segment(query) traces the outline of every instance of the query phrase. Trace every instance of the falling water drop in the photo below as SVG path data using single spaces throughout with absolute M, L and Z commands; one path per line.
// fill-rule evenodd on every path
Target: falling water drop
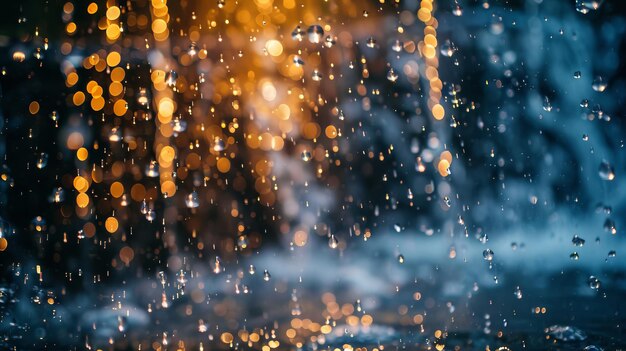
M 442 55 L 448 57 L 452 57 L 456 51 L 454 46 L 450 40 L 446 40 L 441 46 L 440 51 Z
M 392 45 L 392 50 L 396 52 L 400 52 L 402 50 L 403 46 L 403 42 L 399 41 L 400 40 L 395 40 L 393 44 Z
M 149 209 L 145 215 L 145 217 L 149 222 L 153 222 L 156 218 L 156 213 L 154 209 Z
M 484 260 L 488 261 L 492 261 L 494 256 L 494 252 L 490 249 L 485 249 L 483 252 L 483 256 Z
M 543 102 L 543 106 L 542 106 L 544 110 L 548 112 L 552 111 L 553 108 L 549 99 L 547 96 L 545 96 Z
M 517 286 L 514 291 L 514 296 L 518 299 L 522 299 L 523 295 L 521 290 L 519 286 Z
M 336 249 L 338 246 L 338 241 L 334 234 L 331 234 L 331 235 L 328 241 L 328 244 L 331 249 Z
M 387 74 L 387 78 L 389 81 L 394 82 L 398 79 L 398 76 L 394 71 L 392 67 Z
M 174 70 L 170 70 L 167 74 L 166 72 L 165 81 L 165 83 L 170 87 L 174 87 L 176 84 L 177 83 L 178 75 Z
M 193 56 L 197 55 L 198 51 L 198 47 L 196 43 L 195 42 L 191 42 L 190 44 L 187 52 L 188 54 L 189 55 L 193 57 Z
M 214 274 L 218 274 L 222 272 L 223 269 L 220 257 L 216 255 L 212 263 L 212 270 Z
M 137 97 L 137 101 L 140 105 L 145 106 L 147 106 L 149 102 L 147 90 L 144 88 L 140 88 Z
M 604 223 L 603 226 L 604 230 L 614 235 L 617 233 L 616 225 L 614 221 L 612 219 L 608 218 L 607 218 Z
M 299 67 L 304 65 L 304 60 L 299 55 L 295 55 L 293 58 L 293 63 L 298 67 Z
M 597 92 L 603 92 L 605 91 L 607 87 L 607 83 L 602 76 L 598 76 L 593 80 L 592 85 L 592 89 Z
M 324 35 L 324 31 L 322 27 L 319 25 L 312 25 L 307 29 L 307 33 L 309 42 L 314 43 L 320 43 Z
M 46 167 L 48 163 L 48 158 L 49 158 L 47 153 L 40 153 L 36 163 L 36 167 L 40 169 L 42 169 Z
M 154 178 L 159 176 L 159 167 L 157 162 L 155 161 L 151 161 L 146 167 L 146 168 L 145 172 L 146 176 Z
M 65 200 L 65 192 L 63 188 L 62 187 L 58 187 L 54 189 L 54 190 L 51 197 L 51 201 L 55 203 L 59 203 Z
M 328 35 L 325 37 L 324 44 L 327 48 L 331 48 L 332 47 L 336 44 L 337 38 L 331 35 Z
M 585 242 L 585 240 L 577 235 L 574 235 L 572 239 L 572 244 L 575 246 L 580 247 L 584 246 Z
M 583 108 L 587 108 L 589 106 L 589 102 L 588 99 L 582 99 L 579 105 Z
M 187 195 L 185 199 L 185 204 L 187 208 L 195 208 L 199 207 L 200 203 L 199 197 L 198 193 L 194 190 L 194 191 Z
M 221 138 L 219 137 L 215 137 L 214 141 L 213 150 L 219 152 L 224 151 L 226 147 L 225 141 Z
M 293 40 L 302 41 L 302 40 L 304 36 L 304 32 L 300 26 L 298 26 L 292 31 L 291 35 Z
M 600 288 L 601 284 L 600 280 L 596 277 L 592 275 L 588 279 L 588 284 L 591 289 L 597 290 Z
M 179 133 L 180 133 L 184 132 L 187 128 L 187 122 L 179 118 L 177 118 L 172 121 L 173 127 L 174 132 Z
M 323 76 L 316 68 L 312 73 L 312 80 L 317 81 L 319 81 L 318 82 L 322 80 Z
M 453 15 L 458 17 L 463 15 L 463 8 L 457 3 L 456 3 L 453 8 L 452 11 Z
M 598 173 L 601 179 L 611 181 L 615 179 L 615 175 L 613 166 L 607 161 L 603 160 L 600 164 L 598 171 Z

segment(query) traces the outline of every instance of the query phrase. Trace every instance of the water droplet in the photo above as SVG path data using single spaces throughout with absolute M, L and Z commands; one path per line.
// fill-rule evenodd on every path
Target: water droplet
M 295 55 L 293 58 L 293 63 L 298 67 L 299 67 L 304 65 L 304 60 L 299 55 Z
M 63 188 L 62 187 L 58 187 L 54 189 L 54 190 L 51 197 L 51 201 L 55 203 L 59 203 L 65 200 L 65 192 Z
M 487 234 L 485 233 L 483 233 L 479 235 L 479 241 L 483 244 L 487 243 L 489 239 Z
M 195 208 L 199 207 L 200 203 L 199 197 L 196 191 L 194 189 L 194 191 L 187 195 L 185 199 L 185 204 L 187 207 L 188 208 Z
M 317 69 L 312 72 L 312 80 L 317 81 L 321 81 L 323 77 L 323 76 Z
M 191 42 L 189 46 L 189 48 L 187 52 L 189 55 L 193 57 L 193 56 L 197 55 L 198 51 L 198 48 L 196 43 L 195 42 Z
M 607 218 L 604 223 L 603 226 L 604 230 L 614 235 L 618 232 L 617 231 L 615 223 L 612 219 L 608 218 Z
M 589 105 L 589 103 L 588 99 L 582 99 L 580 103 L 580 107 L 585 108 L 587 108 Z
M 118 142 L 122 140 L 122 136 L 120 128 L 116 127 L 112 127 L 109 133 L 109 138 L 108 136 L 109 141 L 114 142 Z
M 582 71 L 575 71 L 574 74 L 574 78 L 576 79 L 580 79 L 582 75 L 581 72 Z
M 154 178 L 159 176 L 159 167 L 157 162 L 155 161 L 151 161 L 146 167 L 145 172 L 146 176 Z
M 446 40 L 441 46 L 440 51 L 442 55 L 448 57 L 452 57 L 455 52 L 456 51 L 454 46 L 450 40 Z
M 458 17 L 463 15 L 463 9 L 458 3 L 453 7 L 452 11 L 453 15 Z
M 304 33 L 301 27 L 299 26 L 298 26 L 292 31 L 291 35 L 293 40 L 302 41 L 303 37 L 304 37 Z
M 207 332 L 208 328 L 206 324 L 205 324 L 203 320 L 199 320 L 198 325 L 198 332 L 203 333 Z M 202 347 L 199 348 L 202 350 Z
M 610 181 L 614 180 L 615 176 L 614 170 L 612 166 L 608 161 L 604 160 L 600 163 L 598 173 L 601 179 Z
M 213 273 L 216 274 L 217 274 L 221 273 L 223 269 L 220 257 L 218 256 L 216 256 L 212 262 L 211 264 Z
M 319 25 L 312 25 L 308 28 L 307 32 L 308 36 L 308 40 L 312 43 L 320 43 L 324 35 L 324 31 L 322 27 Z
M 570 259 L 575 260 L 579 260 L 579 254 L 577 252 L 573 252 L 569 255 Z
M 392 82 L 394 82 L 398 79 L 398 75 L 394 72 L 393 68 L 391 68 L 388 73 L 387 75 L 387 79 Z
M 574 246 L 580 247 L 584 246 L 585 242 L 585 240 L 584 239 L 579 237 L 578 235 L 574 235 L 572 239 L 572 242 Z
M 401 254 L 400 253 L 397 257 L 399 263 L 402 264 L 403 264 L 405 260 L 403 255 Z
M 169 87 L 173 87 L 176 85 L 178 76 L 177 72 L 173 71 L 175 70 L 171 70 L 167 73 L 166 74 L 165 78 L 165 82 Z
M 147 106 L 149 102 L 147 90 L 144 88 L 140 88 L 137 97 L 137 101 L 140 105 L 145 106 Z
M 607 87 L 607 83 L 602 76 L 597 76 L 594 80 L 592 84 L 592 86 L 593 90 L 599 92 L 603 92 L 605 91 Z
M 588 284 L 591 289 L 597 290 L 600 288 L 601 284 L 600 280 L 596 277 L 592 275 L 588 279 Z
M 492 261 L 494 256 L 494 252 L 490 249 L 485 249 L 483 252 L 483 258 L 487 261 Z
M 579 4 L 579 0 L 577 0 L 576 7 L 576 11 L 577 11 L 583 14 L 586 14 L 590 12 L 590 10 L 582 4 Z
M 57 122 L 59 120 L 59 116 L 57 111 L 52 111 L 50 115 L 50 119 L 55 122 Z
M 517 286 L 514 291 L 514 296 L 518 299 L 522 299 L 523 295 L 521 290 L 519 286 Z
M 46 167 L 48 163 L 48 158 L 49 158 L 47 153 L 40 153 L 40 154 L 37 160 L 36 165 L 37 168 L 42 169 Z
M 328 244 L 331 249 L 335 249 L 337 248 L 339 243 L 337 239 L 334 234 L 331 234 L 331 235 L 328 241 Z
M 403 46 L 403 42 L 399 41 L 400 40 L 395 40 L 395 41 L 392 45 L 392 50 L 396 52 L 400 52 L 402 50 Z
M 337 38 L 333 36 L 329 35 L 328 34 L 325 38 L 324 44 L 327 48 L 331 48 L 332 47 L 336 44 Z
M 173 126 L 173 130 L 177 133 L 181 133 L 185 131 L 187 128 L 187 122 L 178 118 L 177 118 L 172 121 Z
M 156 211 L 155 213 L 154 209 L 149 209 L 147 213 L 146 212 L 145 217 L 149 222 L 153 222 L 156 218 Z
M 311 151 L 305 150 L 301 152 L 301 157 L 303 161 L 308 162 L 310 160 L 312 156 L 310 152 Z
M 268 270 L 264 270 L 263 276 L 263 280 L 267 282 L 268 281 L 271 279 L 271 276 Z
M 545 96 L 543 102 L 543 109 L 548 112 L 552 111 L 553 108 L 549 99 L 547 96 Z
M 213 147 L 214 151 L 220 152 L 225 150 L 226 146 L 225 142 L 223 139 L 219 137 L 215 137 L 214 141 L 214 145 Z

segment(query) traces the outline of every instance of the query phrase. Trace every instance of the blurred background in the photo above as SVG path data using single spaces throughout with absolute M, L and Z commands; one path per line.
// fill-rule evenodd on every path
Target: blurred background
M 2 349 L 119 350 L 287 349 L 292 350 L 412 349 L 611 350 L 626 347 L 622 299 L 626 290 L 624 224 L 626 212 L 625 100 L 626 94 L 626 7 L 620 1 L 352 0 L 188 0 L 84 1 L 36 0 L 4 4 L 0 19 L 0 345 Z

